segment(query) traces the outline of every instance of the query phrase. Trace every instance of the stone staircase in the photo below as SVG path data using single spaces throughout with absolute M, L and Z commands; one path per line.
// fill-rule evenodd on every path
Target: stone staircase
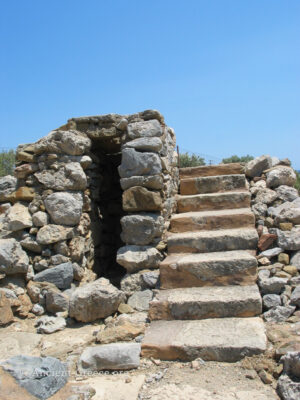
M 168 234 L 168 256 L 160 265 L 161 289 L 150 304 L 149 315 L 151 322 L 142 343 L 142 354 L 147 357 L 152 357 L 167 360 L 190 360 L 200 357 L 205 360 L 233 362 L 247 356 L 263 352 L 266 348 L 266 339 L 263 322 L 259 316 L 262 310 L 261 297 L 256 283 L 257 271 L 257 262 L 255 257 L 258 237 L 255 227 L 255 219 L 250 208 L 250 194 L 246 186 L 246 179 L 240 164 L 226 164 L 224 165 L 184 168 L 180 170 L 180 194 L 177 199 L 178 213 L 172 217 Z

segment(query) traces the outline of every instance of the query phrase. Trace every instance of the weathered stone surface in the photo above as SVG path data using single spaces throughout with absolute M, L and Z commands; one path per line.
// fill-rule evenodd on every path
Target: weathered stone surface
M 5 325 L 13 321 L 14 318 L 11 307 L 11 304 L 9 300 L 6 296 L 4 291 L 0 289 L 0 326 Z
M 130 306 L 138 311 L 145 311 L 149 310 L 149 304 L 153 297 L 153 293 L 151 290 L 147 289 L 145 290 L 136 292 L 129 297 L 128 302 Z
M 263 203 L 254 203 L 251 208 L 253 212 L 257 218 L 264 217 L 266 216 L 267 212 L 267 205 Z
M 258 244 L 258 248 L 262 251 L 264 251 L 268 249 L 273 243 L 277 238 L 277 236 L 276 234 L 272 234 L 268 233 L 260 236 Z
M 293 313 L 295 311 L 296 307 L 290 306 L 279 306 L 272 308 L 263 314 L 265 321 L 270 322 L 283 322 L 287 320 Z
M 141 137 L 143 138 L 138 138 L 128 142 L 123 145 L 123 148 L 134 148 L 135 150 L 142 151 L 158 152 L 161 150 L 162 146 L 162 142 L 160 138 L 158 137 Z
M 209 193 L 214 193 L 228 191 L 234 191 L 240 189 L 242 190 L 245 189 L 246 180 L 244 175 L 222 175 L 218 176 L 212 176 L 196 178 L 187 178 L 181 179 L 180 184 L 180 191 L 181 195 L 189 195 Z
M 278 224 L 281 222 L 291 222 L 294 224 L 299 224 L 300 222 L 300 198 L 298 198 L 291 202 L 286 202 L 276 207 L 270 207 L 268 210 L 268 214 L 275 218 L 275 223 Z
M 140 274 L 142 275 L 142 279 L 146 287 L 153 288 L 155 288 L 158 282 L 159 277 L 160 275 L 160 271 L 147 271 Z
M 15 192 L 17 184 L 17 179 L 14 177 L 10 175 L 6 175 L 8 176 L 1 177 L 0 180 L 0 201 L 2 202 L 10 199 L 12 194 Z
M 291 265 L 296 266 L 299 271 L 300 269 L 300 251 L 296 251 L 298 252 L 293 253 L 290 261 Z
M 185 196 L 177 195 L 177 208 L 179 213 L 194 211 L 215 210 L 228 209 L 245 208 L 250 206 L 250 195 L 247 191 L 242 192 L 222 193 L 215 193 Z
M 87 186 L 87 179 L 85 174 L 79 162 L 71 162 L 67 164 L 60 167 L 57 171 L 51 170 L 45 170 L 34 174 L 38 181 L 43 184 L 47 188 L 52 189 L 60 191 L 71 190 L 84 190 Z
M 147 152 L 143 153 L 139 152 L 133 149 L 129 148 L 122 151 L 122 160 L 121 164 L 118 168 L 119 174 L 121 178 L 129 178 L 135 176 L 156 175 L 161 173 L 162 169 L 160 157 L 156 154 Z
M 57 130 L 51 132 L 47 135 L 34 144 L 34 151 L 36 154 L 49 153 L 65 153 L 69 155 L 82 155 L 90 149 L 91 145 L 91 140 L 82 133 L 74 130 L 64 131 Z
M 158 190 L 163 189 L 164 184 L 163 183 L 163 179 L 161 175 L 155 175 L 151 176 L 133 176 L 129 178 L 124 178 L 120 179 L 120 184 L 122 189 L 125 190 L 131 187 L 136 186 L 141 186 L 150 189 Z
M 204 166 L 191 167 L 181 168 L 179 170 L 180 178 L 202 177 L 207 176 L 225 175 L 242 174 L 244 173 L 244 167 L 239 163 L 231 163 L 227 164 L 224 164 Z
M 83 203 L 82 194 L 78 193 L 58 192 L 60 193 L 54 193 L 46 197 L 44 202 L 46 209 L 50 215 L 54 223 L 59 224 L 70 226 L 73 226 L 78 224 L 81 216 Z
M 293 169 L 289 167 L 283 166 L 277 166 L 266 173 L 267 179 L 267 187 L 272 188 L 276 188 L 281 185 L 292 186 L 295 184 L 297 178 L 295 173 Z
M 35 241 L 34 236 L 29 236 L 20 241 L 21 246 L 25 249 L 39 254 L 42 252 L 42 246 Z
M 69 307 L 69 301 L 68 297 L 64 295 L 64 294 L 58 291 L 53 290 L 49 289 L 51 290 L 47 290 L 45 298 L 46 300 L 46 309 L 48 312 L 55 313 L 59 312 L 68 311 Z
M 35 192 L 34 188 L 29 187 L 25 186 L 20 186 L 13 194 L 12 192 L 11 199 L 13 201 L 32 201 L 35 197 Z
M 259 277 L 258 283 L 261 291 L 264 294 L 279 294 L 283 291 L 284 287 L 287 283 L 288 280 L 285 278 L 274 277 L 276 276 L 269 278 L 263 278 Z
M 143 187 L 137 186 L 128 189 L 123 192 L 123 207 L 124 211 L 130 212 L 145 211 L 160 211 L 162 207 L 162 200 L 160 192 L 156 192 L 150 191 Z
M 127 244 L 140 245 L 146 245 L 150 243 L 156 237 L 160 237 L 163 231 L 164 227 L 164 221 L 163 217 L 157 214 L 137 214 L 135 215 L 128 215 L 121 218 L 122 233 L 121 236 L 122 241 Z
M 245 228 L 247 229 L 231 229 L 215 231 L 186 232 L 180 233 L 170 233 L 167 238 L 168 244 L 168 253 L 201 253 L 236 250 L 256 249 L 258 241 L 258 237 L 256 229 Z
M 131 123 L 127 125 L 128 135 L 130 139 L 132 139 L 141 138 L 141 137 L 145 138 L 158 137 L 162 136 L 163 132 L 161 124 L 155 119 L 151 120 L 145 121 Z
M 32 226 L 32 219 L 27 207 L 19 203 L 12 205 L 7 214 L 6 218 L 8 225 L 8 229 L 11 231 L 16 231 L 28 228 Z
M 263 155 L 259 157 L 257 157 L 246 164 L 246 166 L 245 171 L 246 175 L 250 177 L 261 176 L 262 172 L 270 168 L 274 165 L 274 163 L 272 159 L 273 158 L 268 155 Z
M 12 331 L 8 334 L 6 330 L 1 330 L 0 335 L 1 361 L 6 359 L 20 354 L 25 355 L 35 355 L 39 354 L 39 346 L 42 339 L 41 335 L 35 333 L 25 332 L 18 332 Z
M 158 268 L 160 262 L 163 258 L 162 254 L 154 247 L 146 246 L 125 246 L 120 248 L 117 253 L 117 260 L 118 264 L 122 265 L 128 272 L 132 273 L 143 269 L 150 268 Z
M 297 378 L 300 378 L 300 352 L 289 352 L 284 357 L 283 356 L 281 360 L 283 363 L 283 373 L 290 375 L 288 376 L 293 376 Z
M 47 213 L 42 211 L 38 211 L 32 215 L 32 219 L 33 225 L 37 227 L 41 227 L 48 224 L 49 220 L 49 217 Z
M 267 257 L 269 259 L 278 255 L 283 252 L 283 249 L 280 247 L 274 247 L 276 248 L 269 249 L 264 251 L 260 253 L 258 258 L 261 259 L 259 258 Z
M 12 238 L 10 239 L 0 239 L 0 273 L 4 273 L 7 275 L 11 275 L 20 273 L 24 274 L 27 273 L 28 268 L 29 264 L 29 260 L 26 252 L 22 248 L 19 242 Z
M 39 169 L 37 164 L 33 163 L 26 163 L 28 164 L 23 164 L 19 166 L 16 167 L 14 171 L 14 175 L 19 179 L 24 179 L 29 175 L 35 172 Z
M 138 343 L 114 343 L 112 344 L 101 345 L 93 347 L 87 347 L 81 355 L 79 361 L 78 365 L 80 373 L 82 374 L 90 372 L 94 372 L 104 370 L 128 370 L 138 368 L 140 360 L 141 345 Z
M 253 227 L 255 223 L 255 218 L 249 207 L 244 209 L 201 211 L 185 213 L 175 214 L 171 217 L 169 232 L 185 232 L 194 231 L 211 230 L 230 229 L 248 227 Z
M 14 377 L 19 385 L 27 390 L 31 394 L 41 400 L 45 400 L 52 396 L 66 384 L 68 380 L 68 371 L 66 365 L 61 362 L 57 359 L 50 357 L 34 357 L 22 355 L 18 355 L 3 362 L 1 366 Z
M 282 400 L 298 400 L 300 396 L 300 385 L 299 381 L 294 381 L 291 377 L 286 374 L 282 374 L 279 378 L 277 388 L 278 393 L 281 397 Z
M 46 315 L 41 317 L 36 321 L 35 325 L 37 328 L 37 333 L 51 334 L 55 332 L 63 330 L 66 326 L 66 322 L 65 318 L 61 317 L 46 316 Z
M 206 318 L 243 317 L 251 317 L 260 314 L 262 309 L 261 297 L 258 289 L 256 285 L 248 286 L 221 286 L 194 288 L 182 288 L 167 290 L 160 290 L 153 300 L 150 304 L 149 316 L 151 320 L 171 320 L 175 319 L 182 320 L 198 320 Z
M 298 228 L 294 228 L 290 231 L 285 231 L 277 230 L 278 238 L 278 244 L 282 249 L 287 250 L 300 250 L 300 228 L 296 227 Z
M 257 203 L 271 204 L 274 200 L 275 201 L 278 195 L 277 195 L 276 191 L 272 190 L 268 188 L 266 188 L 258 191 L 256 196 L 255 201 Z
M 284 185 L 281 185 L 275 189 L 278 196 L 278 198 L 282 199 L 284 201 L 288 201 L 290 202 L 294 200 L 298 197 L 299 197 L 299 194 L 296 188 Z
M 290 303 L 291 301 L 291 305 L 294 305 L 298 307 L 299 309 L 300 307 L 300 286 L 297 286 L 294 290 L 291 296 Z
M 110 315 L 118 309 L 119 304 L 125 300 L 125 294 L 115 287 L 105 278 L 101 278 L 97 280 L 75 289 L 70 298 L 70 307 L 69 311 L 70 317 L 74 318 L 78 321 L 85 322 L 89 322 L 101 318 L 105 318 Z
M 195 287 L 221 285 L 232 285 L 236 284 L 243 285 L 250 285 L 255 283 L 257 275 L 257 262 L 255 257 L 251 255 L 246 251 L 228 251 L 224 252 L 215 252 L 199 254 L 171 254 L 160 263 L 160 280 L 162 288 L 167 289 L 185 287 Z
M 153 321 L 148 329 L 142 342 L 142 356 L 157 358 L 164 360 L 193 360 L 199 357 L 207 361 L 213 361 L 234 362 L 239 360 L 244 357 L 263 352 L 266 348 L 266 339 L 263 322 L 259 317 L 253 318 L 228 318 L 206 319 L 198 321 L 182 321 L 178 320 L 168 321 Z
M 33 280 L 39 282 L 48 282 L 52 283 L 60 289 L 65 289 L 69 288 L 73 279 L 73 271 L 72 262 L 67 262 L 69 263 L 64 263 L 54 267 L 44 270 L 40 272 L 34 276 Z
M 81 236 L 77 236 L 72 239 L 69 244 L 69 248 L 72 261 L 75 262 L 79 262 L 81 261 L 85 251 L 85 246 L 86 242 L 84 237 Z
M 119 325 L 108 327 L 97 334 L 96 341 L 102 344 L 106 344 L 121 341 L 129 341 L 133 339 L 139 335 L 143 334 L 145 330 L 145 324 L 141 323 L 132 323 L 128 321 L 123 321 L 123 323 Z
M 268 310 L 271 308 L 276 307 L 281 305 L 281 299 L 279 295 L 277 294 L 266 294 L 265 296 L 264 294 L 262 301 L 263 299 L 263 304 L 264 308 Z
M 63 226 L 59 225 L 50 224 L 45 226 L 44 226 L 38 231 L 36 239 L 39 244 L 46 245 L 62 241 L 73 237 L 73 232 L 72 228 L 67 228 Z

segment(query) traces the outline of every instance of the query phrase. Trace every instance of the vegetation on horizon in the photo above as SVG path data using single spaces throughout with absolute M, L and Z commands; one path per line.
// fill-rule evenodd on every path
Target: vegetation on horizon
M 15 165 L 15 151 L 13 150 L 9 150 L 7 151 L 1 151 L 0 154 L 0 177 L 2 177 L 8 175 L 13 175 L 13 173 Z
M 254 157 L 250 155 L 242 156 L 240 157 L 236 155 L 232 155 L 231 157 L 225 158 L 221 162 L 226 164 L 229 163 L 246 163 L 254 159 Z
M 203 157 L 198 156 L 195 154 L 190 154 L 187 152 L 183 153 L 180 153 L 179 156 L 179 162 L 180 168 L 188 167 L 192 167 L 201 166 L 205 165 L 205 161 Z
M 294 186 L 298 191 L 300 195 L 300 173 L 297 171 L 295 171 L 296 175 L 297 175 L 297 179 L 295 184 Z

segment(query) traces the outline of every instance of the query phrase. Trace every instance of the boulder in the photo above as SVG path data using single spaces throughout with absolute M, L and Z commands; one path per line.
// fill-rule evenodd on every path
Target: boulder
M 276 188 L 282 185 L 290 186 L 294 186 L 295 183 L 297 178 L 295 172 L 291 167 L 283 166 L 277 166 L 266 173 L 267 178 L 266 183 L 267 183 L 267 187 L 272 188 Z
M 266 278 L 261 278 L 261 276 L 259 276 L 258 284 L 263 295 L 264 294 L 280 294 L 283 290 L 289 279 L 276 277 Z
M 149 304 L 153 297 L 153 293 L 151 290 L 147 289 L 145 290 L 136 292 L 131 295 L 128 300 L 128 303 L 130 306 L 138 311 L 148 311 L 149 309 Z
M 92 347 L 87 347 L 80 356 L 78 368 L 80 373 L 82 374 L 104 370 L 129 370 L 139 367 L 141 346 L 139 343 L 114 343 L 112 344 L 100 345 Z
M 34 151 L 36 154 L 49 153 L 54 153 L 58 154 L 63 153 L 70 155 L 82 155 L 88 151 L 91 147 L 91 140 L 84 134 L 80 132 L 73 130 L 66 131 L 59 130 L 51 132 L 47 135 L 34 144 Z
M 283 373 L 293 376 L 297 378 L 300 378 L 300 352 L 289 352 L 284 356 L 282 357 L 281 362 L 283 362 Z
M 261 176 L 263 171 L 268 169 L 272 167 L 275 164 L 279 162 L 280 161 L 276 159 L 272 159 L 272 157 L 268 155 L 263 155 L 261 156 L 256 158 L 250 161 L 246 164 L 245 171 L 246 176 L 251 177 L 257 177 Z
M 300 250 L 300 229 L 299 227 L 295 227 L 290 231 L 282 231 L 278 229 L 277 231 L 278 239 L 278 244 L 282 249 L 287 250 L 291 250 L 295 251 L 296 250 Z
M 8 239 L 0 239 L 0 273 L 4 273 L 7 275 L 11 275 L 20 273 L 24 274 L 28 272 L 27 271 L 29 266 L 29 259 L 26 253 L 22 248 L 19 242 L 12 238 Z
M 141 186 L 150 189 L 158 190 L 163 189 L 164 183 L 163 184 L 163 179 L 161 175 L 152 175 L 148 176 L 133 176 L 129 178 L 124 178 L 120 179 L 120 184 L 123 191 L 124 191 L 129 188 L 135 186 Z
M 46 315 L 41 317 L 36 321 L 35 325 L 37 328 L 37 333 L 51 334 L 55 332 L 63 330 L 66 326 L 66 322 L 65 318 L 61 317 L 46 316 Z
M 283 400 L 298 400 L 300 397 L 300 384 L 299 380 L 300 376 L 300 352 L 299 351 L 295 352 L 289 352 L 280 359 L 283 361 L 283 372 L 279 378 L 278 383 L 277 389 L 278 393 Z
M 4 370 L 11 374 L 19 385 L 27 390 L 32 395 L 41 400 L 45 400 L 53 395 L 63 387 L 64 387 L 68 380 L 68 370 L 65 364 L 54 358 L 50 357 L 34 357 L 23 355 L 18 355 L 7 360 L 1 364 Z
M 299 195 L 298 191 L 296 188 L 284 185 L 281 185 L 275 189 L 279 199 L 283 200 L 284 201 L 288 201 L 290 202 L 296 199 Z
M 117 262 L 125 268 L 130 273 L 136 272 L 143 269 L 150 268 L 158 268 L 160 263 L 163 258 L 162 254 L 154 247 L 146 246 L 137 246 L 131 245 L 129 246 L 125 246 L 120 248 L 117 253 Z
M 17 231 L 32 227 L 32 219 L 27 207 L 19 203 L 15 203 L 9 210 L 7 214 L 6 218 L 8 225 L 8 229 L 11 231 Z
M 277 294 L 267 294 L 263 296 L 263 306 L 268 310 L 270 309 L 281 305 L 281 299 L 279 295 Z
M 151 191 L 143 187 L 138 186 L 132 187 L 123 192 L 122 201 L 123 206 L 123 210 L 128 212 L 149 211 L 160 211 L 162 208 L 162 200 L 160 192 Z
M 254 203 L 251 208 L 254 214 L 257 218 L 264 217 L 266 216 L 268 207 L 267 206 L 266 204 L 262 203 Z
M 278 224 L 281 222 L 290 222 L 294 224 L 300 224 L 300 198 L 298 198 L 291 202 L 285 202 L 282 204 L 276 207 L 270 207 L 268 210 L 268 214 L 274 218 L 275 218 L 275 223 Z
M 122 241 L 127 244 L 140 245 L 146 245 L 152 242 L 155 237 L 160 237 L 163 231 L 164 227 L 164 221 L 163 217 L 157 214 L 137 214 L 135 215 L 127 215 L 121 218 L 122 233 L 121 236 Z
M 46 309 L 47 311 L 52 313 L 63 312 L 68 311 L 69 307 L 69 298 L 62 293 L 58 291 L 49 289 L 51 290 L 47 290 L 45 298 L 46 298 Z
M 0 326 L 6 325 L 14 320 L 13 311 L 12 313 L 11 304 L 9 298 L 7 298 L 5 293 L 4 291 L 0 289 Z
M 275 201 L 278 195 L 277 194 L 274 190 L 267 188 L 259 190 L 258 191 L 255 199 L 255 203 L 271 204 L 274 200 Z
M 291 256 L 290 264 L 297 267 L 298 270 L 300 270 L 300 251 L 296 251 L 298 252 L 293 253 L 292 258 Z
M 34 175 L 40 183 L 44 185 L 44 187 L 55 190 L 60 191 L 72 190 L 77 191 L 84 190 L 87 186 L 87 179 L 85 174 L 79 162 L 71 162 L 62 166 L 56 170 L 51 170 L 47 169 L 40 172 L 35 173 Z
M 39 282 L 49 282 L 53 284 L 60 289 L 66 289 L 70 287 L 73 280 L 73 267 L 71 262 L 67 262 L 51 268 L 42 271 L 36 274 L 33 278 L 34 281 Z
M 148 152 L 142 153 L 130 148 L 122 150 L 122 160 L 121 164 L 118 168 L 119 174 L 121 178 L 129 178 L 135 176 L 156 175 L 161 173 L 162 169 L 160 157 L 156 154 Z
M 279 306 L 272 308 L 263 314 L 265 322 L 275 322 L 277 323 L 286 321 L 294 312 L 296 308 L 297 307 L 289 306 Z
M 300 308 L 300 286 L 297 286 L 292 293 L 290 301 L 291 305 L 298 306 L 296 307 Z
M 163 135 L 163 130 L 161 125 L 158 120 L 154 119 L 150 120 L 130 123 L 127 127 L 128 135 L 129 139 L 134 139 L 144 137 L 144 138 L 159 137 Z
M 36 236 L 30 235 L 20 241 L 21 246 L 25 249 L 31 251 L 35 253 L 41 254 L 42 252 L 42 246 L 38 243 L 36 242 L 35 237 Z
M 59 224 L 70 226 L 74 226 L 78 224 L 81 216 L 83 203 L 82 194 L 78 193 L 58 192 L 60 193 L 54 193 L 46 197 L 44 202 L 46 209 L 50 215 L 53 222 Z
M 162 142 L 160 138 L 158 137 L 141 137 L 143 138 L 138 138 L 128 142 L 123 145 L 123 148 L 134 148 L 135 150 L 142 151 L 158 152 L 161 150 L 162 146 Z
M 0 178 L 0 202 L 3 202 L 7 200 L 9 201 L 11 197 L 12 194 L 16 191 L 17 183 L 17 179 L 14 177 L 10 175 L 5 176 Z
M 101 278 L 93 282 L 84 285 L 75 289 L 71 296 L 69 313 L 70 317 L 74 318 L 78 321 L 85 322 L 90 322 L 100 318 L 105 318 L 115 312 L 116 312 L 120 303 L 124 302 L 125 298 L 125 294 L 112 285 L 106 278 Z
M 36 238 L 38 243 L 43 245 L 47 245 L 59 242 L 67 239 L 71 239 L 73 236 L 73 230 L 72 228 L 68 228 L 60 225 L 49 224 L 40 228 L 37 234 Z

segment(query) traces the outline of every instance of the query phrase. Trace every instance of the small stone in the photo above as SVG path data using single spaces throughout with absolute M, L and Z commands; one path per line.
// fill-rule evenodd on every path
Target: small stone
M 8 225 L 8 229 L 12 231 L 17 231 L 28 228 L 32 226 L 32 218 L 28 210 L 28 208 L 23 205 L 19 203 L 15 203 L 9 210 L 6 218 L 7 220 Z
M 249 370 L 245 375 L 246 378 L 249 379 L 253 380 L 256 379 L 257 375 L 256 371 L 252 370 Z
M 32 215 L 32 221 L 35 227 L 41 227 L 48 224 L 49 220 L 49 217 L 47 213 L 42 211 L 38 211 Z
M 129 305 L 124 303 L 121 303 L 118 308 L 118 312 L 122 314 L 134 313 L 134 309 Z
M 258 259 L 258 263 L 261 265 L 266 266 L 271 264 L 271 262 L 267 257 L 263 257 Z
M 279 225 L 280 230 L 285 231 L 291 231 L 293 227 L 293 224 L 288 222 L 280 222 Z
M 273 380 L 272 377 L 273 376 L 264 370 L 261 370 L 258 375 L 259 375 L 259 376 L 263 383 L 268 384 L 272 384 Z
M 133 295 L 129 297 L 128 302 L 129 305 L 138 311 L 148 311 L 149 309 L 149 304 L 153 297 L 153 293 L 151 290 L 147 289 L 142 291 L 136 292 Z
M 270 322 L 283 322 L 287 320 L 293 313 L 295 311 L 296 307 L 290 306 L 285 306 L 287 307 L 282 306 L 278 306 L 276 307 L 271 309 L 263 314 L 265 321 Z
M 294 266 L 290 265 L 286 265 L 283 269 L 285 272 L 293 276 L 297 276 L 298 272 L 297 268 Z
M 282 305 L 281 304 L 281 299 L 279 295 L 275 294 L 267 294 L 263 296 L 263 303 L 264 307 L 268 310 L 271 308 Z
M 35 324 L 37 328 L 37 333 L 41 333 L 50 334 L 65 329 L 66 325 L 66 322 L 64 318 L 60 317 L 43 316 L 37 320 Z
M 278 255 L 278 262 L 283 263 L 281 264 L 289 265 L 289 255 L 285 253 L 282 253 Z
M 300 286 L 297 286 L 292 293 L 290 301 L 291 301 L 291 304 L 296 306 L 300 308 Z
M 69 288 L 73 279 L 73 270 L 72 263 L 68 262 L 69 263 L 64 263 L 59 265 L 52 268 L 47 269 L 40 272 L 34 276 L 33 280 L 37 282 L 48 282 L 52 283 L 57 286 L 57 288 L 61 289 L 65 289 Z

